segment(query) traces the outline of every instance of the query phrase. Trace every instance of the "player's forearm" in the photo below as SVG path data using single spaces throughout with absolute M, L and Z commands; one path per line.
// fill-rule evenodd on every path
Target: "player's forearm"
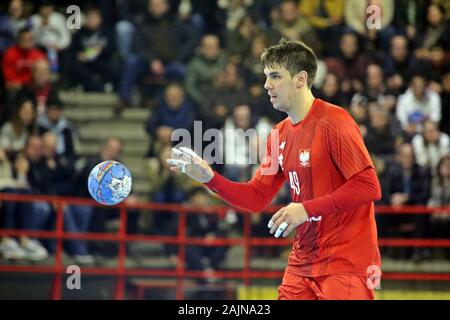
M 253 181 L 246 183 L 239 183 L 230 181 L 216 172 L 215 172 L 212 180 L 205 184 L 210 189 L 221 197 L 225 201 L 233 206 L 253 212 L 257 212 L 263 210 L 271 201 L 279 189 L 277 189 L 257 181 Z
M 381 197 L 381 190 L 376 172 L 373 168 L 368 168 L 363 171 L 355 175 L 339 188 L 330 194 L 318 198 L 305 201 L 303 204 L 307 212 L 309 217 L 320 216 L 328 214 L 350 210 L 373 201 L 379 200 Z

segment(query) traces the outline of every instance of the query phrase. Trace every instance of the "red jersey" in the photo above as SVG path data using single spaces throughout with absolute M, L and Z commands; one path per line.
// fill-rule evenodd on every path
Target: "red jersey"
M 40 59 L 45 59 L 45 55 L 39 50 L 34 48 L 28 49 L 22 49 L 17 46 L 10 47 L 5 53 L 3 59 L 3 72 L 6 84 L 18 84 L 23 85 L 31 82 L 32 77 L 32 73 L 31 69 L 33 64 Z
M 368 168 L 373 168 L 373 164 L 364 143 L 358 126 L 344 109 L 316 98 L 310 110 L 300 123 L 293 125 L 289 117 L 277 124 L 268 141 L 267 156 L 251 181 L 258 186 L 265 185 L 279 189 L 286 179 L 290 181 L 292 202 L 304 203 L 308 213 L 307 200 L 318 198 L 331 193 L 340 187 L 354 175 Z M 309 215 L 309 220 L 299 226 L 296 233 L 292 251 L 289 257 L 287 271 L 306 276 L 320 276 L 332 274 L 350 274 L 367 275 L 369 266 L 380 266 L 380 257 L 377 241 L 377 233 L 374 215 L 374 205 L 372 201 L 348 211 L 332 212 L 321 215 Z M 278 136 L 278 151 L 275 158 L 271 154 L 275 149 L 271 144 L 273 134 Z M 263 169 L 273 165 L 273 161 L 278 161 L 278 171 L 266 174 Z

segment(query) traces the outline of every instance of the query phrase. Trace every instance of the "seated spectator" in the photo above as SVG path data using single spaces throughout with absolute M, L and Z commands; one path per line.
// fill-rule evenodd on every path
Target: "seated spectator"
M 355 92 L 360 92 L 362 89 L 367 67 L 369 63 L 369 59 L 363 54 L 360 51 L 357 34 L 350 32 L 342 33 L 339 43 L 339 52 L 337 57 L 332 57 L 325 59 L 325 62 L 329 73 L 335 73 L 341 81 L 341 89 L 347 103 L 349 106 L 351 98 Z
M 367 132 L 364 137 L 364 141 L 368 150 L 373 156 L 377 156 L 382 158 L 385 160 L 392 160 L 393 157 L 397 148 L 401 142 L 402 134 L 400 123 L 393 117 L 389 113 L 389 112 L 374 102 L 369 108 L 370 122 L 367 128 Z
M 354 98 L 351 102 L 349 109 L 349 112 L 359 127 L 363 136 L 367 133 L 367 128 L 369 125 L 370 119 L 368 110 L 368 106 L 363 103 L 363 101 L 359 101 L 359 100 Z
M 226 49 L 231 61 L 240 64 L 251 52 L 254 39 L 259 38 L 265 38 L 268 43 L 274 43 L 279 37 L 276 32 L 269 29 L 265 30 L 262 30 L 256 19 L 250 16 L 247 16 L 241 19 L 235 30 L 228 30 L 226 37 Z
M 36 119 L 36 111 L 32 100 L 25 100 L 19 101 L 16 107 L 15 107 L 13 115 L 10 121 L 6 122 L 2 127 L 0 131 L 0 148 L 4 149 L 8 156 L 12 158 L 18 153 L 24 149 L 28 136 L 37 132 Z
M 226 35 L 226 48 L 228 55 L 232 61 L 236 63 L 240 63 L 242 58 L 245 57 L 245 54 L 250 51 L 251 42 L 258 33 L 258 27 L 250 16 L 246 16 L 240 20 L 238 24 L 235 29 L 231 30 L 227 30 Z
M 395 34 L 395 28 L 391 25 L 394 15 L 394 0 L 373 0 L 367 1 L 347 0 L 345 4 L 345 11 L 344 15 L 345 19 L 345 24 L 352 30 L 357 33 L 365 40 L 368 50 L 381 49 L 387 52 L 388 50 L 390 38 Z M 372 13 L 372 11 L 367 11 L 368 6 L 375 5 L 381 13 L 379 17 L 380 21 L 380 24 L 369 28 L 367 24 L 374 21 L 368 21 L 368 15 Z
M 421 125 L 425 119 L 429 119 L 434 122 L 439 122 L 441 119 L 441 102 L 438 94 L 426 87 L 426 78 L 422 75 L 417 74 L 411 78 L 410 85 L 406 92 L 398 97 L 396 109 L 396 116 L 406 133 L 410 136 L 412 136 L 421 130 Z
M 77 31 L 74 35 L 70 49 L 72 57 L 71 69 L 71 74 L 75 83 L 82 86 L 85 91 L 110 91 L 117 87 L 118 70 L 114 55 L 116 49 L 113 36 L 106 27 L 102 24 L 102 16 L 99 10 L 94 7 L 90 7 L 86 12 L 86 20 L 85 27 Z
M 5 83 L 6 104 L 9 105 L 13 102 L 20 89 L 25 85 L 31 82 L 32 78 L 32 74 L 31 69 L 33 64 L 38 60 L 45 59 L 45 55 L 39 50 L 33 47 L 33 37 L 30 29 L 25 28 L 20 30 L 19 29 L 16 39 L 16 44 L 6 50 L 3 59 L 3 76 Z
M 117 42 L 117 48 L 122 59 L 126 59 L 129 55 L 133 54 L 133 49 L 135 45 L 136 31 L 137 26 L 143 22 L 146 11 L 148 2 L 147 0 L 140 0 L 138 1 L 133 1 L 115 2 L 115 10 L 117 14 L 117 19 L 118 21 L 115 26 L 115 30 Z
M 315 30 L 306 17 L 301 14 L 295 1 L 291 0 L 283 0 L 279 6 L 279 18 L 275 20 L 272 27 L 276 31 L 283 37 L 289 40 L 300 40 L 313 49 L 316 55 L 320 55 L 322 47 Z
M 152 201 L 162 203 L 180 203 L 187 200 L 187 194 L 192 187 L 192 183 L 188 179 L 186 180 L 184 176 L 174 174 L 169 169 L 165 156 L 170 156 L 172 147 L 168 146 L 164 146 L 161 150 L 157 157 L 149 159 L 148 166 L 148 172 L 150 187 L 150 193 Z M 163 224 L 159 224 L 154 226 L 157 228 L 165 228 Z
M 52 172 L 52 183 L 54 186 L 57 194 L 63 196 L 73 196 L 74 194 L 73 187 L 75 179 L 75 163 L 73 158 L 69 158 L 62 154 L 57 154 L 58 136 L 51 131 L 47 131 L 42 134 L 42 154 L 46 161 L 48 167 Z
M 423 129 L 422 133 L 415 135 L 411 141 L 416 157 L 416 162 L 422 166 L 427 166 L 431 168 L 433 174 L 436 173 L 437 164 L 442 157 L 450 153 L 450 139 L 448 135 L 439 131 L 437 124 L 427 119 L 423 124 Z
M 115 11 L 118 21 L 115 26 L 115 30 L 117 35 L 117 43 L 120 56 L 125 59 L 132 53 L 135 44 L 137 28 L 145 21 L 148 8 L 148 0 L 139 0 L 131 2 L 115 2 Z M 212 30 L 204 27 L 207 20 L 215 18 L 214 13 L 210 14 L 209 9 L 215 10 L 216 2 L 207 3 L 200 0 L 177 0 L 175 1 L 170 1 L 169 12 L 170 19 L 177 19 L 181 24 L 193 29 L 198 35 L 204 33 L 204 30 Z
M 416 63 L 409 53 L 409 43 L 407 38 L 402 35 L 396 35 L 391 38 L 389 53 L 385 55 L 382 66 L 386 76 L 386 80 L 387 88 L 392 91 L 397 95 L 406 90 L 410 74 L 410 70 L 414 67 Z
M 257 121 L 260 119 L 252 118 L 249 105 L 238 105 L 234 107 L 232 114 L 226 119 L 225 124 L 222 130 L 224 137 L 224 146 L 223 150 L 224 154 L 224 175 L 229 179 L 235 181 L 249 181 L 253 172 L 252 164 L 257 164 L 258 158 L 259 144 L 258 137 L 267 137 L 271 129 L 271 125 L 265 121 Z
M 222 32 L 224 28 L 223 18 L 222 20 L 219 12 L 219 5 L 217 1 L 189 0 L 178 0 L 173 2 L 179 2 L 178 8 L 174 5 L 171 6 L 172 12 L 176 13 L 181 20 L 188 20 L 202 35 L 208 32 L 217 33 Z
M 212 91 L 205 93 L 204 103 L 200 107 L 200 116 L 205 122 L 205 126 L 208 128 L 218 128 L 222 127 L 226 119 L 231 113 L 234 106 L 244 103 L 247 103 L 248 99 L 247 89 L 241 76 L 237 65 L 230 62 L 225 65 L 224 69 L 220 72 L 214 80 Z
M 109 137 L 103 141 L 98 154 L 89 157 L 80 159 L 76 164 L 77 171 L 75 179 L 74 188 L 76 196 L 92 199 L 90 195 L 86 182 L 92 169 L 98 164 L 107 160 L 121 161 L 124 146 L 121 139 L 114 137 Z M 119 217 L 119 211 L 117 208 L 95 207 L 93 212 L 89 229 L 90 232 L 105 232 L 107 228 L 106 222 Z M 108 256 L 117 254 L 117 249 L 115 245 L 111 243 L 89 242 L 89 246 L 88 250 L 89 254 L 102 255 Z M 134 234 L 138 232 L 139 210 L 133 209 L 127 209 L 127 233 Z M 124 202 L 131 205 L 138 202 L 137 198 L 132 192 Z
M 229 248 L 225 246 L 198 246 L 190 245 L 186 247 L 186 265 L 189 270 L 201 271 L 205 272 L 207 277 L 206 282 L 215 281 L 214 271 L 219 270 L 226 257 Z M 224 238 L 226 235 L 226 229 L 217 214 L 196 213 L 194 214 L 188 214 L 186 223 L 187 229 L 186 234 L 190 237 L 201 238 L 207 240 L 213 240 L 216 238 Z M 190 192 L 189 199 L 189 204 L 198 207 L 205 207 L 212 204 L 212 198 L 203 187 L 197 187 Z M 199 280 L 200 284 L 204 281 Z
M 171 146 L 163 146 L 157 157 L 149 159 L 148 166 L 148 173 L 150 188 L 150 200 L 157 203 L 182 203 L 187 200 L 189 191 L 193 188 L 193 180 L 189 179 L 184 175 L 178 175 L 169 170 L 169 166 L 166 161 L 171 155 Z M 152 217 L 152 233 L 159 235 L 176 235 L 177 229 L 177 214 L 171 211 L 155 211 Z M 172 245 L 168 245 L 164 248 L 171 261 L 175 263 L 177 253 L 176 248 Z
M 420 60 L 428 60 L 430 57 L 430 49 L 435 46 L 441 46 L 447 52 L 450 48 L 450 42 L 448 38 L 448 35 L 450 31 L 450 25 L 448 21 L 445 16 L 445 10 L 443 6 L 438 4 L 430 4 L 427 9 L 427 26 L 425 31 L 423 35 L 418 35 L 417 39 L 418 39 L 417 43 L 419 47 L 414 53 L 416 58 Z
M 245 0 L 224 0 L 216 2 L 219 10 L 217 10 L 218 14 L 217 15 L 222 25 L 221 29 L 228 31 L 233 31 L 237 29 L 241 21 L 250 14 L 249 10 L 251 6 L 253 1 Z
M 63 156 L 69 159 L 74 160 L 76 156 L 76 147 L 78 144 L 78 130 L 75 125 L 68 120 L 63 114 L 64 104 L 58 99 L 52 99 L 48 101 L 48 105 L 46 113 L 40 116 L 37 121 L 39 134 L 42 134 L 48 131 L 52 132 L 56 135 L 57 139 L 56 152 L 59 156 Z
M 326 101 L 333 104 L 343 107 L 347 107 L 341 92 L 340 87 L 340 83 L 338 77 L 333 73 L 328 73 L 326 76 L 321 88 L 317 94 L 317 97 Z
M 43 152 L 42 139 L 39 135 L 34 134 L 29 136 L 28 136 L 23 154 L 26 159 L 28 165 L 28 169 L 26 178 L 33 194 L 42 195 L 56 195 L 57 191 L 56 186 L 52 183 L 53 179 L 53 174 L 54 172 L 51 167 L 47 162 Z M 52 206 L 48 203 L 40 201 L 33 203 L 34 208 L 39 214 L 40 219 L 36 224 L 38 230 L 43 230 L 47 227 L 47 223 L 51 221 L 50 216 L 52 212 Z
M 396 100 L 395 95 L 387 90 L 386 85 L 384 80 L 384 76 L 382 68 L 376 64 L 371 64 L 367 65 L 366 78 L 363 89 L 355 94 L 352 99 L 356 99 L 364 105 L 368 105 L 369 103 L 376 102 L 383 108 L 388 111 L 393 113 L 395 106 Z
M 32 68 L 32 82 L 31 82 L 23 87 L 18 96 L 29 98 L 33 100 L 36 106 L 37 111 L 37 115 L 39 116 L 45 113 L 48 101 L 54 99 L 58 97 L 58 89 L 56 85 L 50 81 L 50 71 L 49 64 L 47 60 L 42 59 L 37 61 Z
M 0 12 L 0 56 L 11 46 L 13 45 L 14 41 L 19 30 L 25 27 L 29 27 L 29 20 L 25 17 L 23 1 L 21 0 L 10 0 L 7 12 Z
M 428 1 L 395 0 L 394 3 L 394 16 L 392 24 L 395 28 L 397 33 L 405 35 L 409 41 L 414 42 L 421 31 L 425 29 L 426 23 L 426 13 L 427 9 Z
M 251 85 L 256 84 L 260 85 L 262 87 L 261 83 L 264 83 L 265 79 L 264 69 L 261 63 L 261 55 L 269 44 L 269 40 L 264 35 L 260 35 L 251 39 L 250 46 L 243 56 L 242 64 L 244 71 L 244 78 L 246 82 Z
M 191 100 L 186 97 L 183 87 L 177 83 L 170 83 L 165 89 L 164 96 L 155 108 L 147 122 L 146 127 L 146 131 L 152 136 L 150 148 L 149 147 L 148 156 L 152 157 L 156 155 L 161 148 L 161 147 L 172 144 L 171 138 L 173 130 L 182 128 L 189 130 L 193 129 L 193 125 L 195 118 L 195 108 Z
M 48 166 L 43 155 L 42 144 L 42 138 L 37 135 L 31 135 L 27 138 L 23 154 L 27 163 L 26 168 L 27 166 L 26 181 L 30 188 L 32 194 L 43 195 L 56 195 L 55 187 L 52 183 L 52 172 Z M 36 201 L 32 203 L 33 205 L 33 210 L 37 217 L 33 223 L 34 230 L 42 231 L 47 229 L 47 225 L 50 221 L 50 217 L 52 212 L 52 208 L 50 204 L 42 201 Z
M 202 105 L 204 102 L 203 92 L 211 92 L 213 81 L 225 66 L 227 59 L 220 46 L 219 39 L 217 36 L 209 34 L 202 37 L 201 44 L 198 53 L 192 58 L 187 67 L 185 82 L 185 87 L 188 94 L 198 105 Z
M 50 63 L 50 68 L 53 73 L 58 73 L 61 66 L 59 66 L 61 59 L 60 53 L 69 47 L 71 40 L 71 34 L 66 23 L 66 17 L 62 14 L 55 11 L 54 2 L 49 0 L 40 0 L 38 6 L 38 12 L 31 17 L 31 22 L 34 41 L 38 47 L 44 50 L 47 54 L 48 59 Z
M 434 207 L 439 207 L 450 206 L 450 155 L 447 154 L 440 159 L 437 165 L 436 175 L 434 177 L 432 185 L 431 197 L 428 203 L 429 206 Z M 431 215 L 431 233 L 434 238 L 447 238 L 450 233 L 450 212 L 440 211 Z M 450 253 L 449 248 L 445 249 L 444 258 L 448 260 L 450 257 Z
M 385 160 L 381 157 L 371 154 L 371 158 L 373 162 L 380 184 L 382 196 L 381 199 L 376 202 L 376 204 L 383 205 L 389 205 L 391 200 L 389 193 L 388 195 L 389 190 L 390 176 L 389 178 L 390 165 L 394 162 Z M 382 217 L 377 216 L 377 221 L 378 219 L 382 220 Z M 384 230 L 378 229 L 381 231 L 380 234 L 383 233 L 384 235 Z
M 414 151 L 412 145 L 405 143 L 399 149 L 397 159 L 398 166 L 390 174 L 392 180 L 390 193 L 391 195 L 391 203 L 394 206 L 409 205 L 422 205 L 426 204 L 429 198 L 429 189 L 430 175 L 429 168 L 423 167 L 416 163 Z
M 53 181 L 53 172 L 47 162 L 43 152 L 43 146 L 42 137 L 36 134 L 28 136 L 23 153 L 27 160 L 29 165 L 29 168 L 27 176 L 27 180 L 34 194 L 49 195 L 56 195 L 56 186 L 50 181 Z
M 245 57 L 245 54 L 250 51 L 251 42 L 258 33 L 258 27 L 250 16 L 246 16 L 241 18 L 238 24 L 235 29 L 231 30 L 227 30 L 226 37 L 226 49 L 229 56 L 232 61 L 236 63 L 240 63 L 242 58 Z
M 429 76 L 430 82 L 429 86 L 431 90 L 432 90 L 439 94 L 443 91 L 442 80 L 444 75 L 450 67 L 450 55 L 444 50 L 442 46 L 433 46 L 430 50 L 430 55 L 429 62 L 424 64 L 424 68 L 426 69 Z
M 396 162 L 390 166 L 389 179 L 390 179 L 388 193 L 390 197 L 390 204 L 395 207 L 400 207 L 406 205 L 426 205 L 430 199 L 431 177 L 431 173 L 429 168 L 419 166 L 415 161 L 415 157 L 413 147 L 409 144 L 405 142 L 398 150 Z M 412 238 L 423 239 L 428 231 L 429 223 L 429 215 L 415 215 L 411 216 L 407 215 L 391 216 L 378 216 L 380 229 L 386 237 L 401 236 L 401 233 L 409 233 Z M 415 249 L 412 258 L 419 259 L 425 256 L 426 251 L 419 249 Z M 405 257 L 410 257 L 409 251 L 404 251 Z
M 307 18 L 311 25 L 317 30 L 317 34 L 321 42 L 325 44 L 324 53 L 327 56 L 334 51 L 337 46 L 337 41 L 340 35 L 344 18 L 345 0 L 332 1 L 312 0 L 313 1 L 302 0 L 299 4 L 300 13 Z
M 136 42 L 137 52 L 127 57 L 125 63 L 119 90 L 119 95 L 123 105 L 130 105 L 131 101 L 132 91 L 139 79 L 146 75 L 150 75 L 154 78 L 155 83 L 162 84 L 165 80 L 174 81 L 182 81 L 185 71 L 185 65 L 189 60 L 193 54 L 194 49 L 197 42 L 198 35 L 189 25 L 183 24 L 178 19 L 172 19 L 169 15 L 170 6 L 168 0 L 148 0 L 148 13 L 145 18 L 143 23 L 138 27 Z
M 440 123 L 440 130 L 450 135 L 450 67 L 449 69 L 444 75 L 442 81 L 442 91 L 440 95 L 441 99 L 442 111 L 441 109 L 442 117 Z
M 52 132 L 48 131 L 43 134 L 42 139 L 42 155 L 45 160 L 47 169 L 50 173 L 51 180 L 46 182 L 53 185 L 54 189 L 55 195 L 66 196 L 75 196 L 74 186 L 75 178 L 75 165 L 74 161 L 56 153 L 58 142 L 58 137 Z M 64 208 L 64 231 L 77 233 L 82 232 L 87 232 L 89 229 L 91 218 L 93 211 L 92 207 L 80 205 L 69 205 Z M 87 243 L 83 240 L 66 240 L 65 244 L 68 254 L 73 256 L 76 262 L 81 264 L 93 262 L 93 258 L 88 253 Z M 51 227 L 54 228 L 53 224 L 56 218 L 50 218 Z M 55 242 L 51 242 L 50 247 L 53 251 L 55 248 Z
M 0 147 L 0 192 L 5 193 L 22 194 L 26 195 L 31 194 L 26 178 L 27 173 L 29 168 L 28 163 L 23 156 L 17 157 L 13 166 L 10 162 L 5 152 Z M 1 227 L 7 229 L 22 229 L 35 231 L 38 230 L 36 223 L 40 220 L 39 213 L 34 210 L 33 203 L 29 202 L 2 201 L 1 208 L 3 212 L 3 221 L 1 221 Z M 47 250 L 42 246 L 38 240 L 32 239 L 26 236 L 20 236 L 20 246 L 14 237 L 1 237 L 0 246 L 0 252 L 5 259 L 22 259 L 26 258 L 35 261 L 44 260 L 48 255 Z

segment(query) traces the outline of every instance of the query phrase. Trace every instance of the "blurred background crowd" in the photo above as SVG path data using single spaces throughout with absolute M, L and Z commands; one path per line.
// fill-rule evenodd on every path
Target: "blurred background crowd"
M 214 128 L 223 130 L 225 137 L 223 148 L 227 164 L 215 168 L 231 179 L 244 182 L 250 178 L 255 168 L 245 163 L 251 145 L 265 144 L 256 137 L 244 137 L 236 129 L 254 128 L 261 136 L 286 115 L 273 109 L 263 86 L 265 78 L 259 58 L 265 47 L 275 44 L 282 38 L 303 41 L 315 50 L 319 63 L 313 90 L 316 97 L 346 108 L 357 122 L 378 172 L 384 195 L 378 204 L 397 206 L 409 205 L 446 206 L 450 205 L 450 23 L 450 2 L 442 0 L 372 0 L 145 0 L 127 1 L 117 0 L 79 1 L 81 12 L 81 28 L 68 28 L 66 8 L 72 3 L 65 1 L 35 1 L 13 0 L 0 4 L 0 60 L 3 68 L 0 77 L 0 192 L 89 197 L 86 183 L 90 170 L 99 162 L 109 159 L 120 160 L 126 140 L 112 136 L 103 142 L 97 155 L 87 158 L 78 156 L 79 134 L 83 127 L 74 125 L 65 115 L 65 106 L 60 97 L 60 91 L 104 92 L 117 94 L 114 113 L 118 120 L 124 111 L 133 108 L 148 108 L 151 113 L 145 127 L 151 144 L 145 146 L 150 192 L 140 199 L 134 194 L 127 201 L 131 203 L 142 200 L 165 203 L 190 203 L 202 206 L 219 202 L 201 187 L 169 171 L 165 163 L 171 151 L 171 134 L 176 127 L 193 131 L 194 120 L 202 120 L 203 130 Z M 380 237 L 448 238 L 450 234 L 450 212 L 446 214 L 391 216 L 377 216 Z M 39 230 L 53 229 L 55 222 L 55 208 L 44 202 L 30 203 L 2 202 L 0 227 Z M 64 209 L 64 229 L 75 232 L 104 231 L 106 221 L 118 216 L 115 211 L 71 204 Z M 188 221 L 188 233 L 193 236 L 210 237 L 224 236 L 242 227 L 242 218 L 230 209 L 225 218 L 207 215 L 191 215 Z M 23 237 L 19 239 L 6 237 L 1 240 L 0 249 L 5 258 L 42 260 L 55 249 L 54 243 Z M 176 234 L 176 214 L 168 212 L 154 213 L 150 230 L 142 227 L 138 210 L 129 210 L 127 228 L 130 233 Z M 187 255 L 188 267 L 198 270 L 216 270 L 224 259 L 227 249 L 222 247 L 203 249 L 191 246 Z M 65 251 L 82 263 L 91 263 L 96 255 L 104 254 L 107 249 L 76 240 L 66 242 Z M 383 255 L 417 260 L 439 258 L 450 253 L 417 249 L 392 252 L 388 250 Z M 252 219 L 252 236 L 268 236 L 265 216 L 255 215 Z M 368 28 L 367 5 L 377 5 L 381 12 L 379 28 Z M 285 187 L 274 203 L 289 203 L 289 189 Z M 280 255 L 279 250 L 259 249 L 255 254 Z M 176 251 L 173 246 L 166 246 L 167 255 L 175 259 Z

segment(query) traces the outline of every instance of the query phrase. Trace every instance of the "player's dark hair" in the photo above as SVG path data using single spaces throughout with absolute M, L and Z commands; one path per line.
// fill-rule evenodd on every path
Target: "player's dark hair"
M 262 53 L 261 58 L 262 65 L 265 67 L 269 67 L 282 66 L 293 76 L 297 74 L 301 71 L 307 72 L 308 76 L 307 83 L 309 88 L 311 88 L 317 71 L 317 58 L 313 50 L 301 41 L 289 41 L 285 39 L 282 39 L 279 44 L 273 46 L 268 48 Z

